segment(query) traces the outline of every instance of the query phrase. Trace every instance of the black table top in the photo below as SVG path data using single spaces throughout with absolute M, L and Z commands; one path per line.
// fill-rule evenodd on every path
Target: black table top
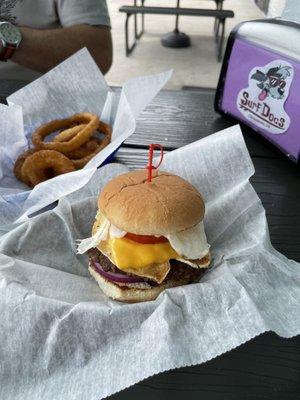
M 179 400 L 183 396 L 188 400 L 194 400 L 202 398 L 206 400 L 255 400 L 259 399 L 270 400 L 293 400 L 300 399 L 300 336 L 286 340 L 272 333 L 266 333 L 213 360 L 197 366 L 181 368 L 151 377 L 111 397 L 111 400 L 159 399 L 170 400 Z M 139 117 L 136 131 L 124 144 L 117 153 L 116 160 L 132 167 L 145 166 L 147 157 L 147 144 L 152 143 L 161 143 L 167 151 L 187 144 L 232 125 L 234 122 L 219 116 L 213 111 L 214 91 L 209 89 L 200 90 L 174 91 L 162 91 Z M 248 129 L 243 127 L 244 137 L 255 168 L 255 173 L 251 181 L 266 210 L 271 239 L 274 247 L 289 258 L 300 261 L 300 206 L 299 197 L 300 189 L 299 168 L 287 159 L 268 143 L 257 137 Z M 0 101 L 20 87 L 22 83 L 0 81 Z

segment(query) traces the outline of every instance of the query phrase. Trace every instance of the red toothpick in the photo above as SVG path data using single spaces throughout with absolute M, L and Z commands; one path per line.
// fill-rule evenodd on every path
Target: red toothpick
M 157 169 L 161 164 L 163 159 L 164 152 L 163 150 L 163 146 L 159 144 L 150 144 L 149 147 L 148 164 L 146 168 L 148 169 L 148 176 L 147 181 L 150 182 L 151 182 L 152 178 L 152 171 L 153 169 Z M 157 166 L 153 166 L 153 154 L 155 149 L 159 149 L 160 151 L 160 158 L 159 162 Z

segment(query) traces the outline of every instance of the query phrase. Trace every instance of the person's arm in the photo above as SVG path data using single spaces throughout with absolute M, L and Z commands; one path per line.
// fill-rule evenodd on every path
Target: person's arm
M 112 63 L 112 43 L 110 29 L 105 26 L 94 26 L 82 24 L 83 25 L 75 25 L 70 27 L 46 30 L 33 29 L 25 27 L 20 28 L 23 38 L 20 46 L 15 52 L 11 60 L 25 67 L 41 72 L 46 72 L 64 60 L 83 47 L 87 47 L 103 74 L 108 71 Z

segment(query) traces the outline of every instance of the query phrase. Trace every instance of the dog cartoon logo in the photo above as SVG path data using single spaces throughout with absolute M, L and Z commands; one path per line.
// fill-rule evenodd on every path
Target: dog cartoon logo
M 260 101 L 264 101 L 269 95 L 275 99 L 280 99 L 284 98 L 286 82 L 286 79 L 291 76 L 291 66 L 280 66 L 271 68 L 265 73 L 259 70 L 257 70 L 250 78 L 260 82 L 256 85 L 262 90 L 258 97 Z
M 280 134 L 286 132 L 290 124 L 290 118 L 284 107 L 289 95 L 290 88 L 293 80 L 294 72 L 293 66 L 288 62 L 281 60 L 274 60 L 266 65 L 259 67 L 254 67 L 250 72 L 248 76 L 248 87 L 241 90 L 238 95 L 236 104 L 239 111 L 243 116 L 246 119 L 256 126 L 274 134 Z

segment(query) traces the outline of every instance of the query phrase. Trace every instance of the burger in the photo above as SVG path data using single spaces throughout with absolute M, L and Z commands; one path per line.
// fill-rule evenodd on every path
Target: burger
M 95 279 L 104 293 L 109 297 L 116 300 L 127 302 L 137 302 L 153 300 L 165 289 L 197 282 L 209 266 L 211 258 L 203 224 L 205 210 L 204 201 L 196 188 L 180 177 L 164 171 L 154 170 L 151 182 L 147 181 L 147 170 L 137 170 L 119 176 L 108 182 L 101 192 L 98 199 L 98 210 L 92 230 L 92 236 L 81 241 L 78 246 L 78 253 L 88 253 L 89 259 L 89 272 Z

